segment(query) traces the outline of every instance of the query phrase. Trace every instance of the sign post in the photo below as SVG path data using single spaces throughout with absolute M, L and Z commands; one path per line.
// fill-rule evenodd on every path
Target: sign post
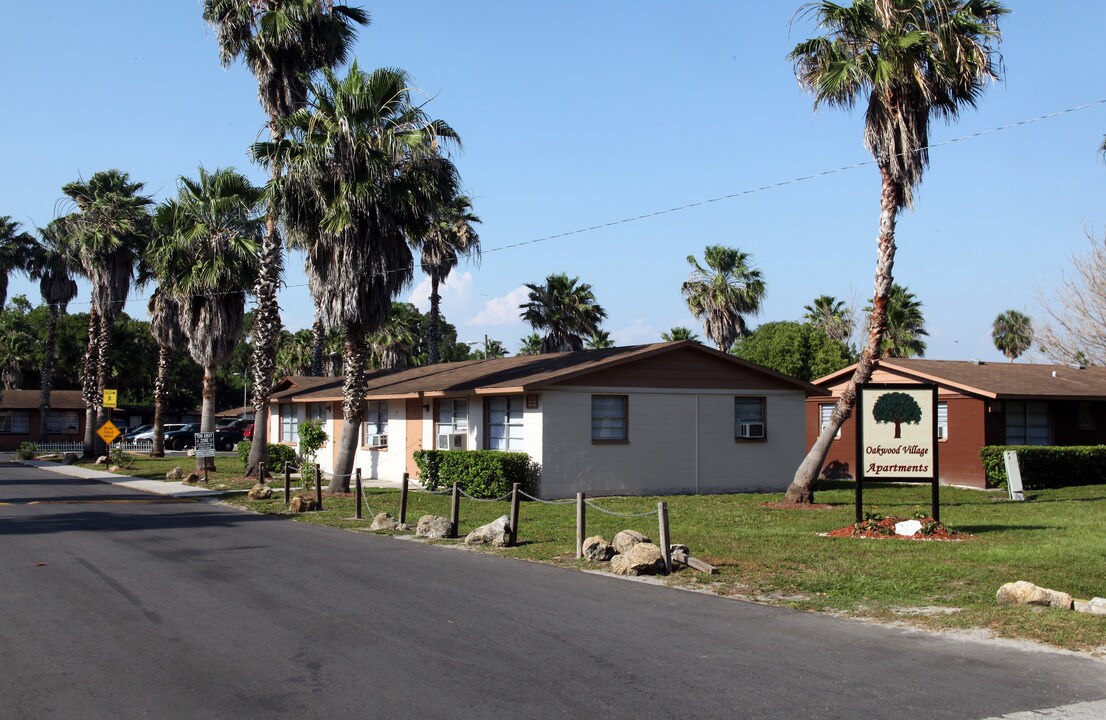
M 931 516 L 939 522 L 939 488 L 937 426 L 937 386 L 932 384 L 870 384 L 859 387 L 857 398 L 857 439 L 856 522 L 863 521 L 862 498 L 864 480 L 884 480 L 898 482 L 928 482 L 931 486 Z
M 195 446 L 195 454 L 196 458 L 211 458 L 215 457 L 215 432 L 198 432 L 194 434 Z M 204 474 L 204 478 L 205 484 L 208 480 L 208 470 L 207 463 L 203 462 Z
M 1004 451 L 1004 465 L 1006 470 L 1009 499 L 1013 501 L 1025 501 L 1022 479 L 1020 473 L 1020 467 L 1017 456 L 1017 451 Z

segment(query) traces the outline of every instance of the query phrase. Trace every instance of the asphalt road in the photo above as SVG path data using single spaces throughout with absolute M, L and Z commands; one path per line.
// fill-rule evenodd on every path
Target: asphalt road
M 988 718 L 1021 711 L 1106 699 L 1106 665 L 1079 656 L 1024 650 L 807 614 L 508 559 L 268 518 L 209 503 L 175 502 L 35 469 L 0 464 L 0 717 L 5 718 L 510 718 Z

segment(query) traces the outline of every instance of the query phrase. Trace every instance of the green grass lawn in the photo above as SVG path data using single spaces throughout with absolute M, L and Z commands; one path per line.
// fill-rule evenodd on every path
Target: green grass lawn
M 138 478 L 165 481 L 167 473 L 176 467 L 180 467 L 185 476 L 196 469 L 196 461 L 195 457 L 179 456 L 160 458 L 151 458 L 143 454 L 129 453 L 130 465 L 117 473 Z M 208 473 L 208 487 L 212 489 L 225 490 L 249 489 L 255 481 L 242 478 L 244 467 L 242 461 L 236 456 L 216 457 L 216 471 Z M 92 469 L 105 470 L 105 466 L 98 466 L 91 460 L 80 459 L 74 464 Z

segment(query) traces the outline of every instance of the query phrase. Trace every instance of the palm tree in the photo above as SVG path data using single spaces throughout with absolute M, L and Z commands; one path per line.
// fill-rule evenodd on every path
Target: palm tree
M 593 333 L 591 337 L 587 340 L 586 345 L 587 349 L 604 349 L 614 347 L 615 343 L 610 337 L 609 332 L 600 329 Z
M 39 441 L 48 441 L 48 418 L 55 371 L 57 331 L 60 316 L 65 313 L 68 305 L 76 296 L 78 289 L 73 277 L 77 263 L 68 253 L 67 243 L 64 237 L 65 223 L 56 219 L 40 230 L 41 239 L 35 243 L 28 268 L 31 279 L 39 281 L 41 296 L 48 309 L 47 335 L 43 345 L 43 358 L 40 374 L 40 410 Z
M 830 338 L 842 342 L 847 342 L 852 335 L 855 323 L 852 309 L 848 307 L 844 301 L 838 300 L 834 296 L 822 295 L 814 299 L 811 305 L 804 306 L 804 319 L 820 329 Z
M 393 303 L 390 317 L 380 329 L 370 334 L 367 339 L 372 356 L 372 365 L 377 368 L 386 369 L 402 368 L 411 365 L 411 356 L 417 343 L 418 335 L 419 314 L 417 309 L 409 303 Z
M 434 210 L 431 226 L 425 237 L 418 238 L 416 244 L 421 251 L 421 267 L 431 280 L 429 331 L 427 364 L 437 364 L 440 360 L 440 346 L 442 341 L 439 287 L 458 264 L 460 255 L 480 257 L 479 237 L 472 225 L 481 221 L 472 211 L 471 199 L 467 196 L 459 194 Z
M 1012 362 L 1025 352 L 1031 346 L 1033 339 L 1032 323 L 1030 317 L 1016 310 L 1007 310 L 996 317 L 992 327 L 992 337 L 996 348 Z
M 255 156 L 271 166 L 278 163 L 288 169 L 278 188 L 280 201 L 287 210 L 286 227 L 306 249 L 306 269 L 326 327 L 345 331 L 343 411 L 344 419 L 331 491 L 347 491 L 359 440 L 359 431 L 364 412 L 369 354 L 365 338 L 386 324 L 394 297 L 413 276 L 413 259 L 408 241 L 426 234 L 435 210 L 457 193 L 458 181 L 454 167 L 440 155 L 442 144 L 458 140 L 451 127 L 430 117 L 412 102 L 409 75 L 398 69 L 379 69 L 367 74 L 354 64 L 344 79 L 324 68 L 322 81 L 312 84 L 309 105 L 279 123 L 290 137 L 282 143 L 260 143 L 254 147 Z
M 76 212 L 62 219 L 67 252 L 80 263 L 82 273 L 92 285 L 92 300 L 89 316 L 88 346 L 82 378 L 86 415 L 84 455 L 91 456 L 96 448 L 95 429 L 108 418 L 101 407 L 103 394 L 111 370 L 108 366 L 112 329 L 115 319 L 124 306 L 136 268 L 149 240 L 151 229 L 149 209 L 153 202 L 150 197 L 142 194 L 144 183 L 131 181 L 127 173 L 114 169 L 95 173 L 88 181 L 77 181 L 66 184 L 61 190 L 76 205 Z
M 318 348 L 320 355 L 320 373 L 314 373 L 315 335 L 314 330 L 301 330 L 294 333 L 282 330 L 276 361 L 276 377 L 303 375 L 321 375 L 321 344 Z
M 751 255 L 734 248 L 716 245 L 706 247 L 704 256 L 707 267 L 703 269 L 693 255 L 686 257 L 693 270 L 688 280 L 682 284 L 681 291 L 694 317 L 703 320 L 706 335 L 720 350 L 728 351 L 739 336 L 745 335 L 747 331 L 744 315 L 757 314 L 766 293 L 766 286 L 761 272 L 750 265 Z
M 262 219 L 259 213 L 263 190 L 255 187 L 242 175 L 231 169 L 217 169 L 210 173 L 200 167 L 198 179 L 180 177 L 178 196 L 161 204 L 156 213 L 157 238 L 150 245 L 146 258 L 162 289 L 178 303 L 181 328 L 186 335 L 189 354 L 204 370 L 202 401 L 201 432 L 213 432 L 215 428 L 216 370 L 228 361 L 241 338 L 246 293 L 257 278 L 257 252 L 262 232 Z M 214 458 L 197 458 L 197 469 L 214 469 Z
M 848 7 L 826 1 L 806 4 L 800 12 L 815 19 L 826 34 L 800 42 L 789 55 L 801 85 L 815 96 L 815 107 L 827 104 L 848 109 L 867 96 L 864 142 L 876 161 L 881 177 L 881 205 L 874 293 L 866 342 L 854 374 L 811 450 L 797 470 L 787 495 L 789 501 L 808 503 L 813 501 L 813 488 L 836 432 L 852 412 L 858 386 L 869 381 L 883 342 L 895 251 L 895 225 L 899 211 L 912 205 L 914 192 L 928 164 L 929 125 L 933 116 L 952 121 L 965 106 L 974 107 L 988 82 L 998 78 L 1001 61 L 997 51 L 1000 18 L 1009 11 L 997 0 L 856 0 Z
M 20 389 L 23 378 L 23 366 L 31 360 L 34 339 L 31 335 L 23 317 L 14 313 L 7 312 L 0 314 L 0 389 L 7 390 Z
M 148 310 L 150 317 L 150 331 L 158 346 L 157 373 L 154 386 L 154 422 L 153 437 L 150 455 L 154 457 L 164 457 L 164 434 L 165 414 L 169 391 L 169 377 L 176 350 L 187 342 L 180 324 L 180 307 L 177 300 L 170 294 L 159 288 L 152 295 L 148 304 Z
M 520 339 L 520 347 L 516 355 L 521 356 L 537 355 L 542 353 L 542 336 L 536 332 Z
M 488 359 L 505 357 L 509 354 L 507 350 L 500 341 L 493 339 L 486 341 L 485 346 L 481 355 L 482 359 Z
M 662 340 L 666 342 L 691 341 L 699 341 L 699 336 L 689 328 L 682 326 L 676 326 L 661 335 Z
M 26 262 L 30 249 L 34 242 L 33 236 L 21 230 L 21 224 L 13 220 L 8 216 L 0 216 L 0 311 L 6 303 L 9 274 L 14 271 L 25 270 Z
M 267 117 L 272 142 L 277 143 L 284 136 L 280 121 L 306 105 L 308 79 L 318 70 L 343 65 L 356 38 L 358 27 L 369 25 L 369 16 L 362 9 L 335 3 L 331 0 L 203 0 L 203 19 L 216 30 L 222 64 L 227 67 L 237 59 L 243 60 L 257 81 L 259 101 Z M 253 359 L 255 430 L 246 475 L 253 475 L 259 462 L 267 461 L 269 404 L 280 328 L 279 308 L 276 297 L 283 266 L 281 242 L 278 231 L 279 207 L 275 201 L 269 203 L 265 220 L 265 233 L 258 250 L 258 272 L 254 293 L 257 305 L 254 327 Z M 282 164 L 277 161 L 269 164 L 270 178 L 275 184 L 282 176 Z
M 578 284 L 579 277 L 570 278 L 564 273 L 548 275 L 544 285 L 530 284 L 524 285 L 529 289 L 528 302 L 518 306 L 524 311 L 520 316 L 537 331 L 545 331 L 540 347 L 540 354 L 581 350 L 584 346 L 583 337 L 592 336 L 598 332 L 601 321 L 606 318 L 606 312 L 596 301 L 591 284 Z
M 891 358 L 923 357 L 927 345 L 920 337 L 928 336 L 922 311 L 922 303 L 905 287 L 893 282 L 886 307 L 886 328 L 880 351 L 881 356 Z M 864 312 L 871 313 L 873 307 L 867 306 Z

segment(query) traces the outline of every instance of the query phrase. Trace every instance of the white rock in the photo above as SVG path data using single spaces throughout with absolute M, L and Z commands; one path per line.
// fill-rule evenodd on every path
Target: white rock
M 896 523 L 895 528 L 896 535 L 905 536 L 914 536 L 921 530 L 922 526 L 921 522 L 917 520 L 907 520 Z
M 650 542 L 649 538 L 639 532 L 632 530 L 623 530 L 616 534 L 612 540 L 611 545 L 618 554 L 625 554 L 636 544 Z
M 506 546 L 509 542 L 510 530 L 509 516 L 503 515 L 487 525 L 475 529 L 466 536 L 465 545 L 489 544 L 500 547 Z
M 448 538 L 452 527 L 449 519 L 443 517 L 430 515 L 424 515 L 419 519 L 416 530 L 418 536 L 434 539 L 441 539 Z

